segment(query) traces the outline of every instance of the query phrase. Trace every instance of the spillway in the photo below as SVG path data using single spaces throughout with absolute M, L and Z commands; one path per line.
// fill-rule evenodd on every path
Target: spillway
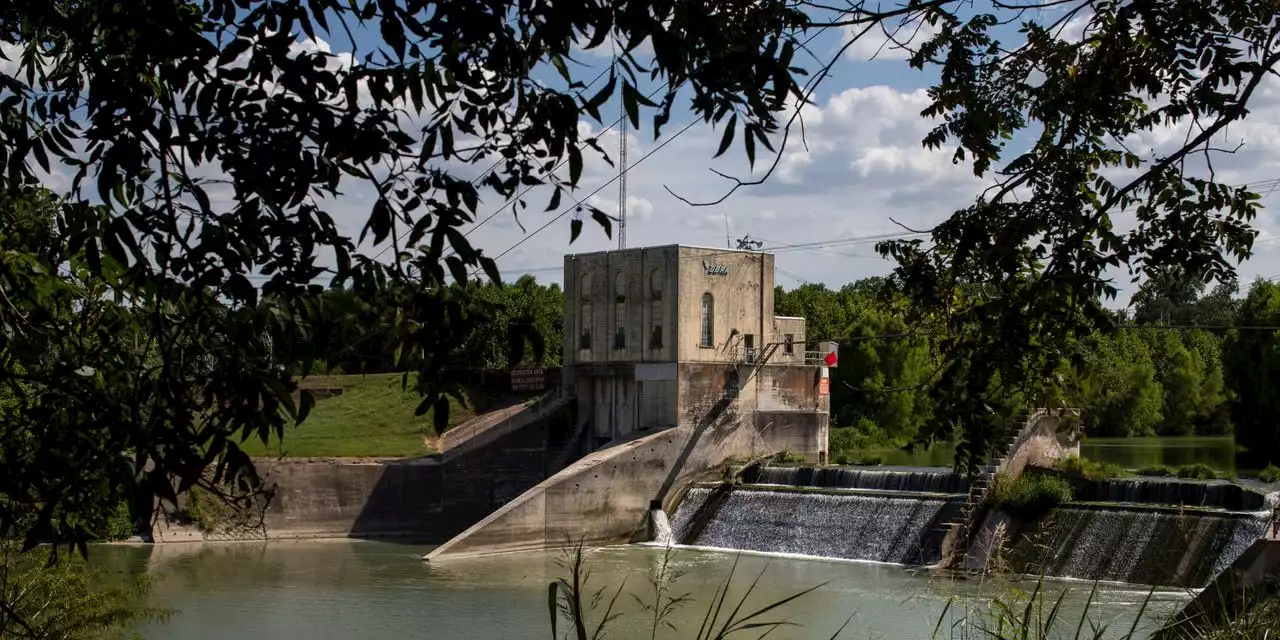
M 1012 559 L 1027 573 L 1092 580 L 1189 587 L 1203 587 L 1263 534 L 1267 521 L 1265 513 L 1216 512 L 1191 510 L 1125 508 L 1108 506 L 1074 505 L 1056 508 L 1046 518 L 1022 533 L 1012 549 Z
M 812 491 L 780 490 L 766 487 L 726 488 L 694 487 L 689 490 L 675 514 L 673 525 L 674 536 L 681 544 L 914 565 L 932 564 L 939 559 L 945 523 L 956 518 L 963 503 L 963 497 L 935 495 L 890 494 L 870 495 L 847 493 L 835 494 Z
M 862 489 L 886 491 L 900 491 L 955 494 L 966 492 L 967 484 L 963 476 L 944 469 L 893 468 L 799 467 L 766 466 L 759 468 L 749 468 L 743 471 L 742 480 L 749 484 L 758 484 L 826 488 Z

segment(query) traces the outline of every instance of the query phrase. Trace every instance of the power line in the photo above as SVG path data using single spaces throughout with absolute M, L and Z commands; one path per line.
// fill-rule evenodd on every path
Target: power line
M 622 172 L 600 186 L 585 197 L 579 200 L 575 204 L 568 207 L 561 213 L 533 232 L 521 239 L 494 258 L 495 262 L 535 236 L 569 213 L 579 208 L 583 202 L 589 199 L 619 179 L 626 172 Z M 651 150 L 626 169 L 628 171 L 638 166 L 655 153 L 677 138 L 695 125 L 698 120 L 691 120 L 686 126 Z M 479 271 L 472 272 L 473 277 Z

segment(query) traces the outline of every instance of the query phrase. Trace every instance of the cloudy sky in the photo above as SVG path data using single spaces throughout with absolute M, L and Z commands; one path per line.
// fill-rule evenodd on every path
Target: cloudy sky
M 694 202 L 716 200 L 731 185 L 710 170 L 746 177 L 748 170 L 737 140 L 728 158 L 712 159 L 722 133 L 701 122 L 672 140 L 682 123 L 667 127 L 657 142 L 647 130 L 629 137 L 629 153 L 633 167 L 628 174 L 628 246 L 680 243 L 719 247 L 746 234 L 765 243 L 765 248 L 827 241 L 830 245 L 778 251 L 778 283 L 789 287 L 804 282 L 822 282 L 834 288 L 857 278 L 888 273 L 893 265 L 875 255 L 873 241 L 848 242 L 852 239 L 904 232 L 892 219 L 910 228 L 928 228 L 972 200 L 983 184 L 966 165 L 952 165 L 950 151 L 925 151 L 920 141 L 933 124 L 919 116 L 928 103 L 926 90 L 936 76 L 909 68 L 906 52 L 886 45 L 884 34 L 873 32 L 855 42 L 804 112 L 804 141 L 791 140 L 772 178 L 764 185 L 741 189 L 720 205 L 695 208 L 673 196 L 668 189 Z M 530 272 L 543 281 L 558 281 L 561 254 L 599 250 L 617 246 L 591 223 L 576 242 L 569 244 L 568 216 L 531 235 L 560 211 L 543 214 L 532 209 L 521 217 L 524 229 L 505 211 L 472 232 L 491 256 L 506 252 L 499 263 L 507 277 Z M 1248 121 L 1231 126 L 1224 143 L 1245 145 L 1235 154 L 1214 159 L 1220 180 L 1237 185 L 1280 178 L 1280 83 L 1271 78 L 1256 95 Z M 1280 274 L 1280 220 L 1266 210 L 1254 223 L 1261 233 L 1254 258 L 1238 267 L 1243 283 Z M 584 175 L 582 197 L 605 185 L 618 172 L 596 162 Z M 1137 142 L 1149 153 L 1182 139 L 1182 129 L 1154 131 Z M 817 57 L 827 57 L 847 41 L 848 33 L 835 32 L 815 39 L 810 45 Z M 610 214 L 617 210 L 618 193 L 615 181 L 589 200 Z M 585 52 L 579 59 L 586 65 L 608 63 L 607 48 L 602 56 Z M 1119 306 L 1125 305 L 1134 287 L 1122 276 Z M 611 129 L 603 136 L 605 148 L 617 148 L 617 132 Z M 1265 205 L 1280 205 L 1280 197 L 1263 188 Z M 1077 36 L 1084 20 L 1075 20 L 1062 37 Z
M 724 158 L 712 159 L 722 133 L 699 121 L 686 129 L 688 114 L 678 114 L 656 141 L 648 128 L 632 131 L 627 140 L 632 167 L 627 175 L 628 245 L 632 247 L 678 243 L 718 247 L 749 234 L 767 248 L 806 243 L 806 248 L 777 251 L 778 283 L 789 287 L 805 282 L 820 282 L 836 288 L 854 279 L 887 273 L 892 265 L 874 254 L 874 241 L 857 239 L 903 232 L 903 227 L 928 228 L 972 200 L 983 184 L 966 165 L 952 165 L 949 151 L 925 151 L 920 141 L 932 125 L 919 114 L 928 103 L 926 88 L 936 79 L 932 72 L 912 70 L 906 62 L 907 53 L 886 44 L 884 35 L 873 31 L 854 43 L 803 112 L 804 137 L 792 136 L 772 178 L 764 185 L 741 189 L 721 204 L 701 208 L 684 203 L 670 192 L 693 201 L 715 200 L 731 185 L 711 169 L 743 177 L 750 175 L 739 140 Z M 492 256 L 502 255 L 498 263 L 506 280 L 528 272 L 545 282 L 559 282 L 562 254 L 610 249 L 618 244 L 588 220 L 578 241 L 570 243 L 571 211 L 562 215 L 575 199 L 584 199 L 611 214 L 618 210 L 617 170 L 589 155 L 581 190 L 555 211 L 543 212 L 549 194 L 535 190 L 525 196 L 531 206 L 517 219 L 504 201 L 491 192 L 481 202 L 480 223 L 468 230 L 471 240 Z M 1246 122 L 1231 126 L 1223 145 L 1244 144 L 1239 152 L 1214 161 L 1222 180 L 1237 185 L 1280 178 L 1280 85 L 1272 77 L 1257 94 Z M 1280 222 L 1269 210 L 1254 223 L 1261 233 L 1253 259 L 1238 268 L 1243 281 L 1280 275 Z M 351 233 L 358 233 L 372 204 L 372 193 L 355 188 L 333 205 L 336 217 Z M 607 46 L 579 53 L 574 74 L 586 80 L 594 77 L 611 62 Z M 582 122 L 584 133 L 601 136 L 603 148 L 616 151 L 620 135 L 613 126 L 616 103 L 604 109 L 606 123 Z M 832 29 L 808 43 L 816 58 L 827 58 L 848 41 L 849 33 Z M 1136 141 L 1148 152 L 1181 139 L 1181 130 L 1161 130 Z M 306 42 L 298 46 L 343 52 L 337 44 Z M 1133 288 L 1124 278 L 1119 304 L 1124 304 Z M 1265 190 L 1264 205 L 1280 204 L 1280 198 Z M 1079 20 L 1063 36 L 1079 33 Z

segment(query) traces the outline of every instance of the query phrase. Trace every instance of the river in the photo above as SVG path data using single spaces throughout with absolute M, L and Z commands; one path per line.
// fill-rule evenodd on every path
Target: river
M 343 541 L 107 546 L 94 548 L 94 563 L 121 574 L 147 570 L 160 575 L 151 604 L 177 610 L 173 619 L 141 630 L 145 637 L 179 640 L 247 640 L 253 638 L 306 638 L 310 640 L 345 640 L 398 638 L 540 640 L 550 637 L 547 606 L 547 584 L 567 572 L 557 564 L 559 553 L 529 553 L 425 564 L 419 558 L 428 548 L 377 542 Z M 738 561 L 731 601 L 759 574 L 761 578 L 747 604 L 758 608 L 820 584 L 821 588 L 786 605 L 768 620 L 788 619 L 799 626 L 781 628 L 769 638 L 828 638 L 852 615 L 842 638 L 929 638 L 946 608 L 940 638 L 959 637 L 948 632 L 965 606 L 979 606 L 1012 588 L 1030 589 L 1034 584 L 943 579 L 888 565 L 770 557 L 682 549 L 673 553 L 672 568 L 682 574 L 673 592 L 693 598 L 672 618 L 679 631 L 658 634 L 661 638 L 694 637 L 715 589 Z M 606 587 L 605 603 L 624 578 L 626 591 L 642 597 L 652 591 L 647 577 L 663 559 L 661 549 L 630 546 L 590 550 L 591 585 Z M 1126 625 L 1147 593 L 1143 587 L 1102 588 L 1096 617 Z M 608 638 L 650 638 L 644 613 L 632 598 L 622 595 Z M 1069 589 L 1066 610 L 1078 612 L 1091 585 L 1083 583 L 1053 583 L 1050 591 Z M 1161 592 L 1154 595 L 1154 611 L 1168 613 L 1187 599 L 1185 593 Z

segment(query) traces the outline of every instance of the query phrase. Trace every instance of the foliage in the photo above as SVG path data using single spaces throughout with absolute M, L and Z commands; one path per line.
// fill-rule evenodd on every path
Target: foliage
M 1077 456 L 1072 455 L 1055 460 L 1054 467 L 1070 476 L 1091 480 L 1107 480 L 1127 476 L 1128 472 L 1122 467 L 1113 463 L 1100 462 Z
M 883 459 L 879 456 L 872 455 L 868 456 L 864 456 L 853 458 L 850 463 L 857 466 L 877 466 L 883 464 Z
M 9 526 L 15 514 L 36 513 L 26 541 L 93 539 L 78 509 L 114 505 L 138 486 L 169 501 L 198 482 L 251 491 L 260 482 L 239 441 L 283 436 L 286 426 L 304 421 L 314 401 L 305 391 L 295 403 L 294 362 L 307 375 L 315 362 L 313 341 L 344 321 L 344 309 L 323 293 L 327 286 L 351 291 L 371 318 L 391 318 L 383 331 L 398 371 L 417 371 L 418 415 L 431 411 L 442 430 L 456 385 L 438 375 L 459 343 L 494 310 L 465 284 L 481 273 L 497 282 L 497 263 L 473 246 L 461 228 L 475 221 L 482 197 L 513 201 L 515 214 L 529 210 L 522 190 L 541 185 L 551 211 L 580 184 L 587 149 L 605 153 L 580 120 L 601 121 L 601 107 L 614 96 L 634 126 L 651 114 L 656 136 L 680 101 L 694 118 L 729 123 L 753 163 L 757 144 L 767 149 L 784 107 L 800 93 L 795 56 L 807 17 L 783 0 L 728 6 L 696 2 L 660 2 L 643 9 L 595 0 L 564 0 L 528 11 L 515 3 L 215 0 L 201 4 L 177 0 L 136 3 L 57 0 L 6 4 L 0 11 L 0 40 L 19 49 L 0 81 L 0 210 L 21 211 L 29 201 L 43 200 L 52 222 L 33 233 L 21 225 L 0 224 L 0 336 L 0 385 L 16 393 L 6 412 L 4 446 L 0 524 Z M 569 62 L 575 48 L 595 49 L 616 42 L 621 51 L 601 89 L 590 89 Z M 564 204 L 571 239 L 589 216 L 610 233 L 611 219 L 589 203 Z M 56 168 L 65 169 L 68 187 L 54 201 L 32 188 Z M 515 361 L 527 344 L 542 344 L 529 325 L 510 323 L 508 333 Z M 345 194 L 362 212 L 356 225 L 339 224 L 336 203 Z M 332 53 L 324 38 L 351 40 L 348 54 Z M 632 54 L 647 39 L 654 53 L 643 64 Z
M 1280 468 L 1273 464 L 1267 464 L 1269 465 L 1258 474 L 1257 478 L 1260 482 L 1267 483 L 1271 483 L 1280 482 Z
M 137 533 L 136 521 L 132 514 L 128 503 L 122 501 L 117 506 L 104 527 L 103 540 L 110 541 L 118 541 L 128 539 Z
M 44 548 L 22 554 L 16 543 L 7 542 L 0 545 L 0 587 L 3 591 L 5 603 L 13 612 L 0 612 L 0 637 L 18 640 L 99 640 L 131 638 L 135 627 L 144 622 L 165 619 L 171 612 L 150 607 L 146 604 L 152 583 L 145 574 L 130 583 L 112 586 L 103 584 L 100 576 L 82 560 L 75 559 L 49 565 L 50 549 Z
M 783 450 L 775 455 L 772 462 L 778 465 L 791 465 L 806 464 L 808 461 L 804 454 L 787 450 Z
M 383 374 L 339 376 L 312 376 L 301 381 L 305 389 L 342 389 L 341 395 L 318 399 L 305 425 L 287 429 L 283 439 L 273 436 L 265 443 L 256 440 L 244 443 L 243 450 L 254 456 L 321 457 L 405 457 L 426 455 L 433 452 L 436 430 L 433 409 L 422 415 L 414 415 L 420 398 L 403 387 L 401 374 Z M 463 387 L 457 397 L 450 397 L 447 427 L 451 428 L 473 417 L 488 407 L 488 399 L 483 390 L 473 387 Z
M 1014 6 L 998 3 L 965 15 L 926 4 L 919 9 L 936 27 L 936 35 L 919 47 L 910 63 L 919 68 L 936 65 L 939 74 L 923 114 L 941 120 L 923 141 L 928 148 L 946 148 L 990 183 L 974 201 L 931 230 L 928 245 L 919 239 L 887 241 L 879 249 L 899 263 L 891 281 L 914 302 L 910 321 L 935 327 L 942 369 L 929 394 L 935 410 L 923 433 L 929 438 L 958 440 L 959 461 L 968 469 L 981 466 L 992 441 L 1006 431 L 1009 399 L 1020 393 L 1023 404 L 1055 407 L 1063 365 L 1085 368 L 1075 344 L 1097 330 L 1110 331 L 1116 324 L 1102 302 L 1116 295 L 1116 271 L 1154 277 L 1172 269 L 1203 282 L 1231 280 L 1233 260 L 1249 257 L 1254 233 L 1249 226 L 1260 206 L 1258 194 L 1218 182 L 1209 168 L 1187 167 L 1187 158 L 1212 157 L 1217 138 L 1230 123 L 1243 118 L 1258 86 L 1280 60 L 1275 40 L 1275 8 L 1229 2 L 1116 3 L 1084 0 L 1053 5 L 1058 11 L 1031 16 L 1016 12 L 1048 5 Z M 1176 143 L 1149 153 L 1124 144 L 1160 126 L 1192 132 Z M 1081 36 L 1059 37 L 1060 27 L 1075 17 L 1086 23 Z M 1010 19 L 1022 25 L 1012 43 L 1001 30 Z M 1121 210 L 1137 224 L 1113 224 Z
M 1237 441 L 1249 449 L 1259 465 L 1280 461 L 1280 423 L 1275 418 L 1280 412 L 1280 337 L 1275 330 L 1236 329 L 1229 334 L 1224 359 L 1228 383 L 1234 394 L 1231 413 L 1236 429 Z M 1237 322 L 1240 327 L 1280 327 L 1280 285 L 1261 279 L 1254 282 L 1240 305 Z
M 1065 479 L 1050 475 L 1037 473 L 1024 473 L 1014 480 L 1004 473 L 1000 473 L 994 478 L 990 498 L 993 506 L 1013 515 L 1029 521 L 1039 520 L 1055 508 L 1073 499 L 1074 491 L 1070 483 Z
M 1146 477 L 1174 477 L 1178 471 L 1174 468 L 1166 465 L 1154 465 L 1140 468 L 1135 471 L 1135 475 Z
M 1194 463 L 1192 464 L 1182 465 L 1175 470 L 1175 474 L 1178 478 L 1207 480 L 1216 479 L 1219 477 L 1216 471 L 1209 465 L 1202 463 Z
M 1112 336 L 1096 334 L 1084 341 L 1086 372 L 1081 380 L 1080 393 L 1075 404 L 1082 408 L 1082 418 L 1086 434 L 1096 436 L 1132 436 L 1153 434 L 1162 420 L 1163 389 L 1156 380 L 1156 369 L 1145 343 L 1132 331 L 1121 331 Z
M 564 549 L 559 564 L 569 574 L 548 584 L 548 606 L 553 638 L 558 638 L 558 623 L 563 621 L 578 640 L 599 640 L 622 614 L 615 612 L 615 606 L 626 585 L 625 578 L 610 597 L 604 586 L 591 592 L 591 575 L 582 544 Z M 763 568 L 739 595 L 731 599 L 730 594 L 737 577 L 738 563 L 736 558 L 730 570 L 706 604 L 706 611 L 696 635 L 696 640 L 722 640 L 747 633 L 757 636 L 796 624 L 785 618 L 775 618 L 775 611 L 825 585 L 819 584 L 763 606 L 748 606 L 749 598 L 765 576 L 768 565 Z M 651 630 L 651 638 L 656 638 L 661 629 L 679 630 L 670 619 L 672 613 L 694 602 L 688 595 L 672 595 L 682 573 L 671 569 L 670 564 L 674 551 L 668 547 L 656 572 L 649 577 L 653 591 L 652 601 L 630 594 L 639 603 Z M 845 630 L 843 625 L 831 638 L 836 639 Z
M 831 399 L 833 428 L 857 427 L 858 432 L 887 441 L 905 442 L 914 438 L 932 409 L 926 399 L 926 387 L 936 370 L 933 354 L 924 335 L 893 339 L 866 339 L 871 336 L 898 335 L 907 329 L 904 300 L 887 296 L 883 278 L 869 278 L 847 284 L 838 291 L 832 291 L 819 284 L 804 285 L 789 291 L 779 287 L 775 293 L 775 309 L 778 314 L 804 317 L 806 321 L 806 339 L 811 342 L 834 340 L 842 343 L 839 366 L 831 370 Z

